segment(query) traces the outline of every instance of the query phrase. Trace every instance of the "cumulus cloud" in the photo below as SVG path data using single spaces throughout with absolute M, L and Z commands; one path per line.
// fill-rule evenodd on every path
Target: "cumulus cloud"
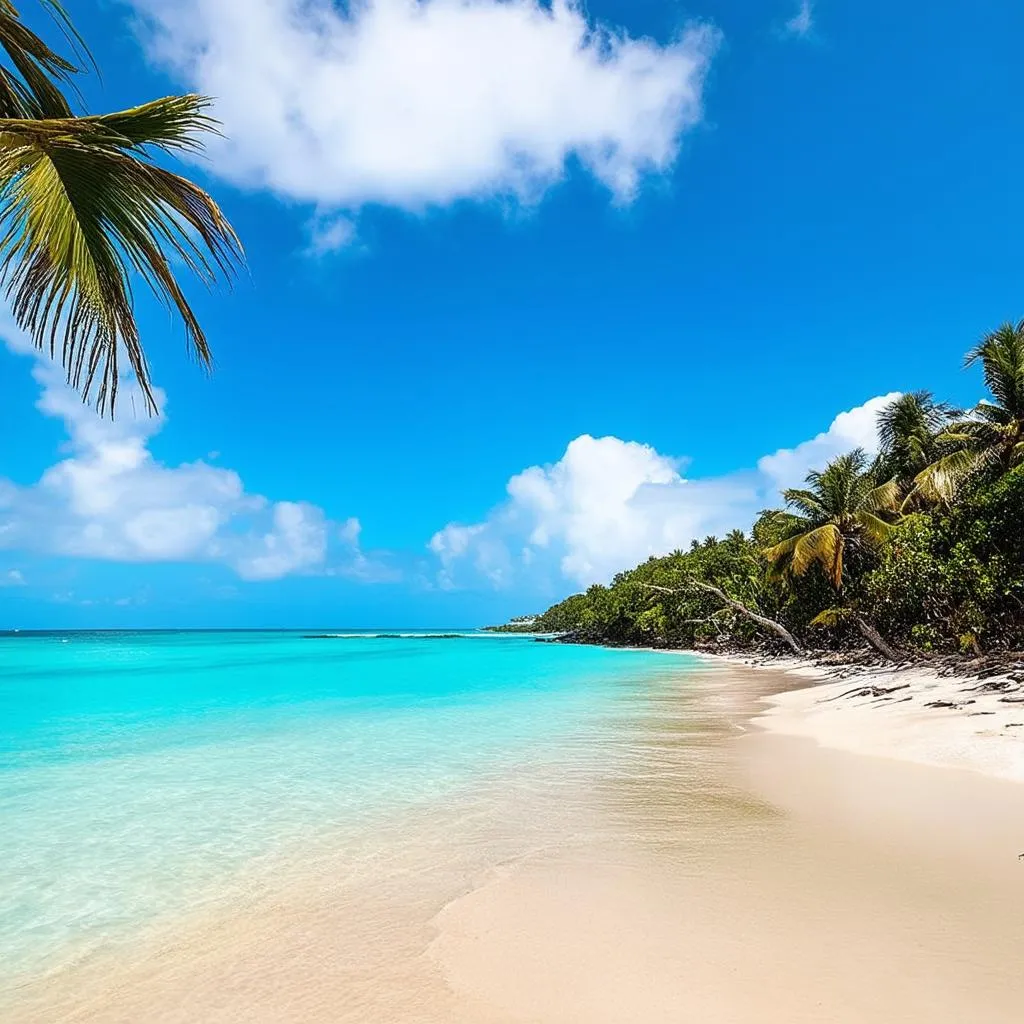
M 837 415 L 827 430 L 791 449 L 783 449 L 761 458 L 758 463 L 758 469 L 771 483 L 775 491 L 800 485 L 810 469 L 823 467 L 825 463 L 837 455 L 858 447 L 872 453 L 877 452 L 877 417 L 881 410 L 899 396 L 899 391 L 869 399 L 862 405 Z
M 35 484 L 21 487 L 0 477 L 0 547 L 74 557 L 133 562 L 190 561 L 224 563 L 245 580 L 268 580 L 294 573 L 324 571 L 333 528 L 322 509 L 302 501 L 276 501 L 247 492 L 237 472 L 199 460 L 170 467 L 155 459 L 148 447 L 150 439 L 164 426 L 164 419 L 132 415 L 131 393 L 125 394 L 116 421 L 102 419 L 65 385 L 60 367 L 36 355 L 32 373 L 43 390 L 37 406 L 45 414 L 62 420 L 67 432 L 66 457 L 46 469 Z M 336 534 L 350 565 L 365 559 L 358 546 L 358 522 L 350 519 Z M 32 353 L 24 337 L 7 327 L 6 340 L 12 350 Z
M 630 200 L 644 174 L 665 172 L 675 160 L 682 132 L 701 121 L 703 81 L 719 37 L 711 26 L 693 24 L 664 45 L 592 22 L 578 0 L 352 0 L 345 5 L 319 0 L 130 0 L 145 22 L 144 42 L 151 56 L 189 87 L 215 97 L 226 137 L 212 152 L 212 170 L 241 186 L 263 188 L 329 210 L 355 211 L 370 202 L 417 210 L 458 200 L 513 196 L 528 203 L 561 178 L 573 158 L 622 201 Z M 354 233 L 348 219 L 325 219 L 313 244 L 328 251 L 349 241 Z
M 438 584 L 446 588 L 483 581 L 499 587 L 527 581 L 550 582 L 559 578 L 580 586 L 608 580 L 614 573 L 647 557 L 687 546 L 692 539 L 748 527 L 762 508 L 778 499 L 778 490 L 801 482 L 809 470 L 854 447 L 877 450 L 876 415 L 882 406 L 896 397 L 896 393 L 875 398 L 836 417 L 828 429 L 807 442 L 763 457 L 754 469 L 711 478 L 687 479 L 682 460 L 659 453 L 650 446 L 613 437 L 580 436 L 570 443 L 561 459 L 552 465 L 530 467 L 509 480 L 506 498 L 483 523 L 448 525 L 433 536 L 428 547 L 440 561 Z
M 807 36 L 812 32 L 814 24 L 814 5 L 813 0 L 801 0 L 798 10 L 785 24 L 785 34 L 802 38 Z
M 7 587 L 24 586 L 26 582 L 23 575 L 20 570 L 12 569 L 0 574 L 0 587 Z

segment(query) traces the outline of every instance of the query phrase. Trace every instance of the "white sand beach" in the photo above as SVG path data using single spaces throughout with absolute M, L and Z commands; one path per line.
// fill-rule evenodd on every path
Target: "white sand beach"
M 771 671 L 783 671 L 792 678 L 796 688 L 765 697 L 768 708 L 753 720 L 768 731 L 812 739 L 825 747 L 940 767 L 966 769 L 994 777 L 1024 782 L 1024 685 L 1004 674 L 980 679 L 972 676 L 940 675 L 926 665 L 853 671 L 817 667 L 791 658 L 768 666 Z M 751 660 L 727 658 L 728 663 L 750 665 Z

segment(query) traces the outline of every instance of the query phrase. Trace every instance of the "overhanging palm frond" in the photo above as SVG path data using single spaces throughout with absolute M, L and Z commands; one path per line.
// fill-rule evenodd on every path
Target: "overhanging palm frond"
M 133 309 L 131 278 L 136 272 L 165 304 L 181 317 L 191 349 L 205 366 L 211 362 L 206 338 L 170 267 L 169 255 L 209 284 L 220 274 L 229 276 L 242 257 L 241 243 L 214 201 L 197 185 L 150 162 L 150 150 L 198 149 L 198 134 L 213 129 L 205 97 L 190 95 L 163 99 L 104 117 L 60 118 L 44 120 L 0 119 L 0 223 L 6 231 L 0 241 L 0 274 L 16 319 L 38 346 L 56 358 L 58 349 L 70 383 L 95 401 L 100 412 L 113 411 L 122 349 L 151 409 L 155 409 L 152 387 Z
M 847 543 L 859 548 L 874 548 L 884 541 L 891 531 L 890 519 L 899 515 L 900 486 L 895 479 L 879 484 L 865 451 L 856 449 L 833 459 L 823 470 L 807 473 L 807 489 L 790 489 L 783 493 L 788 505 L 800 513 L 776 512 L 770 521 L 784 526 L 783 539 L 762 551 L 772 568 L 773 576 L 788 579 L 801 576 L 814 565 L 819 565 L 838 593 L 842 591 Z
M 790 559 L 796 545 L 799 541 L 802 534 L 798 533 L 783 540 L 776 544 L 765 549 L 763 553 L 769 562 L 778 564 L 786 561 Z
M 13 70 L 0 67 L 0 117 L 27 118 L 70 117 L 71 110 L 61 90 L 61 84 L 69 84 L 79 68 L 55 52 L 35 33 L 24 24 L 17 8 L 10 0 L 0 0 L 0 45 L 13 66 Z M 79 45 L 82 41 L 73 28 L 63 7 L 57 0 L 39 0 L 42 4 L 72 42 Z

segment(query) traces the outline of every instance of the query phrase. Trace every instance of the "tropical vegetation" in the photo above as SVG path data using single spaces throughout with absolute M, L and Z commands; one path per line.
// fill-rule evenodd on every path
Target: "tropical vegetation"
M 878 417 L 879 452 L 872 458 L 860 449 L 843 454 L 807 476 L 806 487 L 783 491 L 784 508 L 764 510 L 750 531 L 693 541 L 688 551 L 675 551 L 618 574 L 609 586 L 596 585 L 555 605 L 535 620 L 534 630 L 564 633 L 582 641 L 632 645 L 745 648 L 759 646 L 798 651 L 867 645 L 890 660 L 942 652 L 974 655 L 1024 649 L 1024 320 L 994 330 L 967 355 L 967 366 L 980 365 L 989 396 L 969 411 L 960 411 L 922 391 L 900 395 Z
M 56 52 L 26 24 L 12 0 L 0 1 L 0 277 L 14 319 L 38 347 L 63 364 L 69 383 L 102 412 L 114 412 L 119 380 L 130 372 L 152 412 L 156 407 L 149 367 L 134 309 L 133 283 L 142 282 L 181 320 L 190 349 L 205 367 L 212 362 L 207 338 L 179 283 L 176 266 L 208 283 L 231 273 L 243 257 L 239 239 L 213 199 L 194 183 L 161 165 L 163 156 L 199 151 L 203 134 L 217 131 L 207 98 L 193 94 L 164 97 L 127 110 L 98 115 L 76 112 L 68 93 L 77 99 L 73 80 L 89 59 L 59 0 L 39 0 L 61 31 L 74 60 Z

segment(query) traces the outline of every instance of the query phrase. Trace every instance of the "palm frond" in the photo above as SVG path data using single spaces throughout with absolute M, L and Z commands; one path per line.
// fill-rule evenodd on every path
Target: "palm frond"
M 1005 427 L 999 423 L 985 420 L 965 420 L 953 424 L 939 436 L 938 440 L 945 444 L 961 447 L 975 447 L 999 443 L 1003 436 Z
M 820 564 L 829 579 L 837 589 L 842 585 L 844 537 L 838 527 L 830 523 L 812 530 L 797 538 L 792 550 L 791 569 L 794 575 L 801 576 L 815 563 Z
M 856 520 L 866 540 L 871 547 L 878 547 L 890 536 L 894 528 L 893 524 L 888 522 L 869 511 L 861 511 L 856 515 Z
M 823 610 L 810 621 L 809 625 L 813 627 L 823 627 L 834 628 L 847 621 L 854 615 L 852 609 L 845 607 L 831 607 Z
M 803 533 L 796 533 L 778 543 L 763 550 L 762 553 L 769 565 L 769 578 L 778 580 L 786 578 L 789 574 L 791 569 L 793 552 Z
M 79 68 L 53 50 L 34 32 L 25 25 L 16 6 L 9 0 L 0 0 L 0 44 L 14 68 L 0 68 L 0 117 L 29 118 L 70 117 L 71 109 L 60 87 L 69 84 Z M 56 0 L 41 0 L 42 5 L 62 29 L 69 40 L 76 45 L 81 43 L 62 5 Z
M 970 366 L 980 361 L 986 386 L 999 405 L 1009 412 L 1014 420 L 1024 418 L 1024 319 L 1017 323 L 1007 322 L 984 338 L 966 357 L 965 365 Z
M 790 507 L 799 509 L 801 513 L 813 521 L 828 514 L 819 496 L 811 490 L 805 489 L 790 488 L 783 492 L 783 498 Z
M 935 401 L 929 391 L 916 391 L 902 394 L 884 407 L 877 416 L 877 426 L 879 441 L 883 450 L 891 450 L 899 447 L 911 438 L 918 438 L 923 432 L 933 432 L 944 421 L 948 407 Z
M 950 503 L 955 497 L 961 486 L 972 476 L 986 466 L 989 449 L 976 450 L 964 448 L 942 457 L 921 471 L 914 479 L 914 493 L 921 495 L 925 500 L 933 502 Z
M 872 487 L 865 492 L 857 504 L 856 511 L 871 513 L 882 511 L 892 512 L 897 510 L 899 504 L 900 490 L 899 484 L 894 478 L 882 484 Z
M 207 283 L 230 274 L 243 257 L 240 242 L 214 201 L 197 185 L 151 162 L 147 146 L 165 150 L 197 148 L 197 134 L 210 129 L 206 98 L 192 95 L 162 99 L 116 114 L 92 118 L 0 119 L 0 223 L 6 231 L 0 241 L 0 277 L 17 321 L 38 347 L 61 359 L 70 383 L 95 401 L 101 413 L 114 410 L 122 349 L 151 409 L 156 407 L 133 308 L 131 278 L 136 273 L 182 320 L 191 349 L 205 366 L 211 359 L 206 338 L 170 267 L 170 255 Z
M 990 403 L 986 401 L 980 401 L 971 412 L 975 417 L 988 423 L 1004 426 L 1012 422 L 1013 418 L 1012 414 L 1006 409 L 1001 406 Z

